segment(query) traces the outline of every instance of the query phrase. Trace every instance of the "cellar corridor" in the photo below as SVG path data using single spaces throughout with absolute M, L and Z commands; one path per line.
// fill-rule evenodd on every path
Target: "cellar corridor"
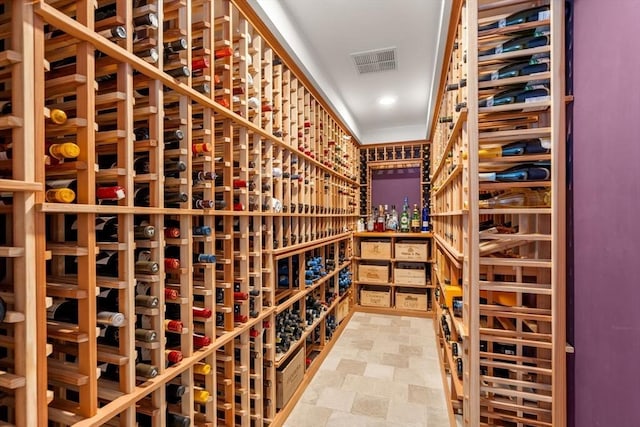
M 341 426 L 358 427 L 446 427 L 449 423 L 435 336 L 431 319 L 372 314 L 357 312 L 353 316 L 307 388 L 285 423 L 285 427 L 337 427 Z

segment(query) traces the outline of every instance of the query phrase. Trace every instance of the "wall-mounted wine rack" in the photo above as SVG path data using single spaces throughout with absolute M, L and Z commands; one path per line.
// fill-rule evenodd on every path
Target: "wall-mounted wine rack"
M 350 234 L 358 214 L 356 210 L 357 168 L 348 159 L 358 155 L 356 142 L 280 46 L 245 3 L 226 0 L 148 1 L 103 0 L 91 1 L 0 2 L 3 36 L 0 64 L 5 105 L 0 121 L 3 138 L 0 148 L 0 262 L 3 306 L 3 392 L 0 420 L 8 425 L 202 425 L 262 425 L 283 423 L 287 408 L 276 408 L 276 370 L 285 363 L 276 354 L 276 322 L 283 296 L 278 286 L 278 261 L 289 258 L 320 257 L 334 269 L 305 288 L 303 281 L 294 293 L 297 304 L 323 308 L 297 348 L 305 348 L 310 361 L 331 345 L 338 303 L 351 297 L 343 282 L 351 260 Z M 319 363 L 309 362 L 309 373 Z

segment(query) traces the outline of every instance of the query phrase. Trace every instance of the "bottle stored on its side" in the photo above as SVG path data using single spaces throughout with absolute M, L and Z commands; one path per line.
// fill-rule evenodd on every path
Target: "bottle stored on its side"
M 548 99 L 549 93 L 548 87 L 544 85 L 519 86 L 518 87 L 503 91 L 497 94 L 486 97 L 479 100 L 479 107 L 490 107 L 518 103 L 532 102 L 538 100 L 544 100 Z
M 546 154 L 550 152 L 551 148 L 551 142 L 549 138 L 536 138 L 534 139 L 522 140 L 507 144 L 508 145 L 486 148 L 481 148 L 478 153 L 480 159 L 485 159 L 499 157 L 504 157 L 539 154 Z
M 529 22 L 534 22 L 546 20 L 550 18 L 550 5 L 545 5 L 515 12 L 508 16 L 491 23 L 478 28 L 479 32 L 500 28 L 504 28 Z
M 549 35 L 542 33 L 532 33 L 529 35 L 519 36 L 498 45 L 493 48 L 485 50 L 479 52 L 479 59 L 481 60 L 483 56 L 494 55 L 539 47 L 548 45 L 550 41 Z
M 508 182 L 531 181 L 545 181 L 550 179 L 551 175 L 550 162 L 543 161 L 534 163 L 518 165 L 503 171 L 495 172 L 483 172 L 479 174 L 479 180 L 482 182 Z
M 498 70 L 490 73 L 484 73 L 479 76 L 479 81 L 492 81 L 515 77 L 535 74 L 549 71 L 549 61 L 541 61 L 532 58 L 531 60 L 524 61 L 513 64 L 506 65 Z

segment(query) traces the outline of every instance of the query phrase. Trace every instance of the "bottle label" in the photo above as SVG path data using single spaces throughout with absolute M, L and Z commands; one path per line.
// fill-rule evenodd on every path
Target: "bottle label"
M 0 154 L 0 160 L 9 160 L 8 153 L 4 151 L 1 151 Z
M 486 107 L 492 107 L 494 104 L 494 98 L 495 97 L 491 96 L 486 99 Z
M 111 290 L 103 290 L 105 291 L 101 291 L 98 295 L 98 296 L 103 298 L 107 298 L 110 291 Z
M 490 79 L 493 81 L 498 80 L 499 78 L 499 71 L 495 71 L 491 73 L 491 75 Z
M 538 14 L 538 21 L 549 20 L 551 17 L 551 10 L 546 10 L 544 11 L 540 11 Z
M 117 252 L 113 251 L 106 251 L 102 253 L 106 256 L 104 256 L 96 260 L 96 264 L 98 265 L 102 265 L 107 266 L 108 262 Z
M 494 49 L 494 54 L 499 54 L 503 53 L 503 44 L 498 44 Z
M 506 17 L 498 21 L 498 28 L 502 28 L 506 27 L 507 23 Z

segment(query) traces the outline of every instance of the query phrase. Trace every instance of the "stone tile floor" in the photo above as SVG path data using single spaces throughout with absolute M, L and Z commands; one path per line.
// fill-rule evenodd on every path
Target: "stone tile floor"
M 355 313 L 344 331 L 322 364 L 284 425 L 290 427 L 449 427 L 449 421 L 432 320 L 428 319 L 361 313 Z

